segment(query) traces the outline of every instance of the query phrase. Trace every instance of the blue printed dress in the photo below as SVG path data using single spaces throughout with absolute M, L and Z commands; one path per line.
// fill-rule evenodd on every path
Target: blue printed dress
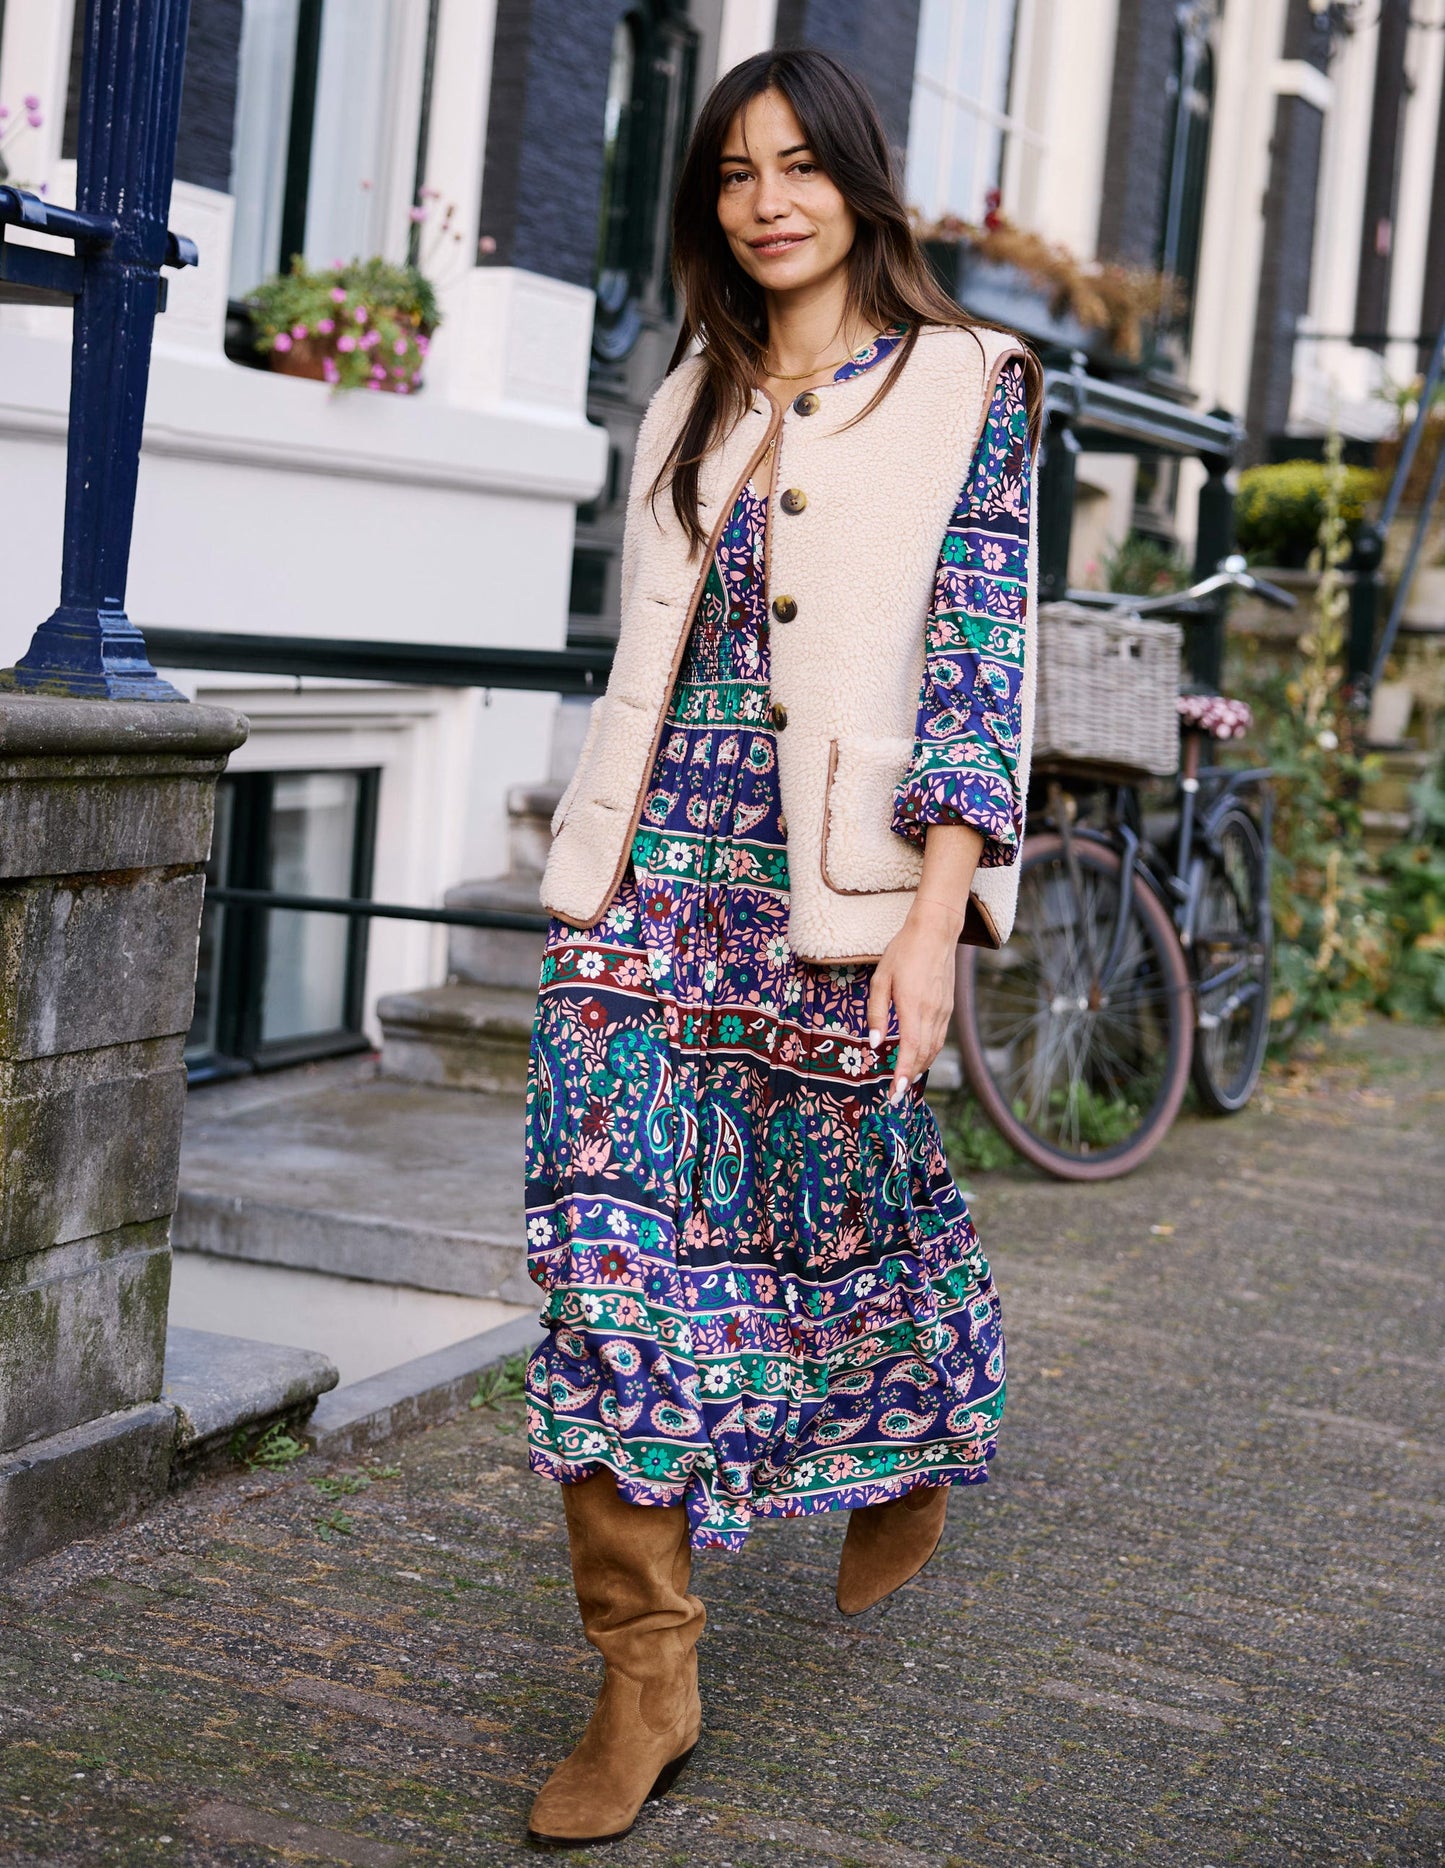
M 769 627 L 763 577 L 768 474 L 765 460 L 724 525 L 692 623 L 622 885 L 598 924 L 582 931 L 554 918 L 548 932 L 530 1054 L 526 1115 L 528 1260 L 549 1330 L 526 1370 L 530 1465 L 563 1482 L 609 1468 L 631 1502 L 686 1505 L 693 1547 L 740 1548 L 754 1519 L 881 1503 L 920 1485 L 984 1480 L 1004 1403 L 1005 1359 L 999 1295 L 920 1086 L 889 1105 L 897 1018 L 877 1051 L 868 1047 L 869 966 L 802 963 L 788 947 L 788 859 L 769 709 Z M 983 865 L 1013 861 L 1024 821 L 1016 776 L 1028 524 L 1029 444 L 1021 367 L 1005 365 L 939 557 L 912 764 L 895 797 L 893 830 L 921 846 L 928 823 L 964 822 L 984 832 Z M 903 335 L 896 327 L 836 372 L 838 382 L 878 365 Z

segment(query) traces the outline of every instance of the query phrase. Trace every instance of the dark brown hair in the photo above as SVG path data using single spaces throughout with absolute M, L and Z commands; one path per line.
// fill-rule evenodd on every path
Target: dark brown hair
M 733 118 L 755 97 L 775 89 L 790 103 L 814 157 L 853 211 L 857 225 L 849 260 L 848 310 L 879 331 L 901 321 L 909 327 L 897 358 L 857 420 L 885 397 L 905 367 L 924 323 L 969 329 L 980 328 L 939 286 L 918 243 L 896 184 L 884 129 L 866 88 L 846 67 L 821 50 L 802 49 L 763 52 L 733 67 L 713 88 L 700 112 L 683 162 L 672 215 L 672 267 L 684 314 L 669 374 L 698 340 L 705 367 L 688 415 L 650 491 L 653 500 L 669 482 L 672 504 L 695 553 L 708 542 L 698 511 L 699 466 L 713 444 L 729 432 L 750 406 L 769 334 L 764 290 L 737 263 L 718 219 L 719 162 Z M 1042 410 L 1042 371 L 1037 359 L 1025 350 L 1030 433 L 1036 443 Z

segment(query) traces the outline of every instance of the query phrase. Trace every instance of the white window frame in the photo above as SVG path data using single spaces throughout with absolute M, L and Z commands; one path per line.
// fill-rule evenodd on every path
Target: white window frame
M 940 74 L 916 62 L 914 78 L 914 109 L 920 93 L 930 93 L 940 105 L 941 133 L 927 179 L 920 174 L 911 137 L 906 189 L 910 200 L 929 221 L 947 213 L 975 223 L 983 219 L 985 191 L 996 182 L 983 182 L 974 202 L 951 201 L 948 191 L 957 137 L 968 132 L 980 143 L 985 133 L 996 133 L 1002 142 L 997 184 L 1003 192 L 1005 209 L 1024 222 L 1033 214 L 1034 201 L 1015 201 L 1027 154 L 1035 155 L 1031 173 L 1037 178 L 1047 147 L 1047 135 L 1029 119 L 1029 106 L 1035 103 L 1038 86 L 1034 81 L 1035 41 L 1047 0 L 1018 0 L 1012 14 L 1014 42 L 1003 105 L 964 95 L 956 77 L 966 64 L 989 63 L 1011 21 L 1007 0 L 988 0 L 983 46 L 969 43 L 968 10 L 953 0 L 923 0 L 923 8 L 946 10 L 949 24 L 945 70 Z M 920 62 L 927 38 L 921 15 L 917 43 Z

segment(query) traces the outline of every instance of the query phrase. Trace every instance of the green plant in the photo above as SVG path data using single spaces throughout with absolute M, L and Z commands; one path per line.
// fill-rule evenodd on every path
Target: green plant
M 230 1443 L 230 1454 L 251 1469 L 283 1470 L 310 1451 L 306 1443 L 293 1436 L 283 1422 L 275 1421 L 268 1426 L 248 1449 L 245 1443 L 246 1429 L 239 1426 L 233 1434 Z
M 507 1403 L 521 1398 L 525 1392 L 526 1359 L 521 1356 L 513 1356 L 478 1373 L 476 1390 L 469 1400 L 468 1406 L 474 1410 L 484 1408 L 495 1410 Z
M 1380 860 L 1381 881 L 1371 895 L 1389 930 L 1390 949 L 1387 981 L 1376 1002 L 1384 1012 L 1422 1022 L 1445 1019 L 1445 763 L 1445 758 L 1411 790 L 1418 827 L 1417 836 L 1386 851 Z
M 1013 1149 L 996 1131 L 978 1103 L 965 1088 L 953 1093 L 941 1107 L 941 1135 L 950 1164 L 958 1172 L 985 1172 L 1017 1164 L 1019 1158 Z
M 1234 507 L 1235 534 L 1240 548 L 1252 562 L 1297 568 L 1304 566 L 1317 543 L 1324 523 L 1327 484 L 1336 490 L 1333 494 L 1347 547 L 1352 545 L 1365 516 L 1367 506 L 1379 490 L 1379 476 L 1372 470 L 1304 459 L 1248 468 L 1240 476 Z
M 401 1469 L 398 1465 L 371 1466 L 363 1471 L 321 1475 L 312 1479 L 311 1484 L 324 1497 L 331 1499 L 355 1495 L 369 1488 L 373 1482 L 400 1476 Z
M 247 295 L 260 350 L 284 355 L 301 345 L 320 357 L 324 379 L 337 388 L 389 386 L 403 394 L 418 386 L 431 335 L 441 321 L 434 289 L 423 273 L 414 265 L 397 265 L 377 257 L 312 271 L 297 254 L 287 272 L 274 274 Z
M 1103 554 L 1100 569 L 1104 590 L 1140 596 L 1162 595 L 1186 588 L 1191 580 L 1190 565 L 1177 549 L 1161 540 L 1132 530 L 1125 538 Z
M 324 1498 L 333 1499 L 354 1495 L 368 1489 L 373 1481 L 364 1473 L 343 1473 L 334 1475 L 323 1475 L 311 1480 L 312 1485 Z
M 353 1536 L 355 1529 L 354 1521 L 345 1513 L 338 1509 L 332 1511 L 325 1517 L 316 1521 L 316 1531 L 323 1541 L 333 1541 L 336 1536 Z
M 1272 905 L 1276 931 L 1272 1045 L 1285 1050 L 1312 1027 L 1356 1016 L 1377 998 L 1388 972 L 1388 938 L 1382 915 L 1368 888 L 1358 797 L 1372 763 L 1355 748 L 1356 725 L 1339 706 L 1348 592 L 1341 567 L 1349 554 L 1349 470 L 1343 466 L 1340 434 L 1332 431 L 1325 452 L 1317 541 L 1309 563 L 1319 574 L 1313 623 L 1299 643 L 1301 659 L 1294 673 L 1268 683 L 1255 716 L 1266 721 L 1264 753 L 1276 773 Z

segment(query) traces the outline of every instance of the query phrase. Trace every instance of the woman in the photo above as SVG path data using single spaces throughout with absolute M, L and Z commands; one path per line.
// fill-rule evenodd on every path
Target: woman
M 562 1846 L 613 1839 L 686 1763 L 700 1728 L 695 1649 L 705 1610 L 688 1588 L 692 1548 L 740 1548 L 754 1518 L 849 1509 L 836 1605 L 857 1614 L 918 1573 L 940 1540 L 950 1484 L 984 1479 L 1005 1394 L 999 1298 L 920 1086 L 947 1033 L 958 940 L 1001 944 L 1012 922 L 1028 760 L 1032 665 L 1025 653 L 1036 363 L 1012 336 L 973 326 L 932 282 L 893 186 L 885 137 L 863 87 L 823 53 L 765 53 L 728 73 L 704 105 L 684 165 L 674 215 L 674 266 L 686 312 L 673 364 L 640 429 L 624 546 L 621 635 L 607 694 L 595 704 L 577 773 L 559 803 L 541 897 L 552 912 L 532 1041 L 527 1120 L 529 1269 L 546 1294 L 548 1336 L 528 1365 L 530 1464 L 561 1482 L 583 1629 L 606 1660 L 603 1691 L 582 1739 L 534 1803 L 530 1839 Z

